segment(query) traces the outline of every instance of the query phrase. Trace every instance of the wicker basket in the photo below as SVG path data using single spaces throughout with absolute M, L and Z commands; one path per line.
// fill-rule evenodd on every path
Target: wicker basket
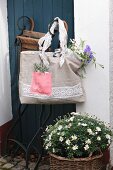
M 102 170 L 103 164 L 103 155 L 102 153 L 99 155 L 91 157 L 83 158 L 82 158 L 66 159 L 66 158 L 54 155 L 54 154 L 49 153 L 50 157 L 50 170 Z

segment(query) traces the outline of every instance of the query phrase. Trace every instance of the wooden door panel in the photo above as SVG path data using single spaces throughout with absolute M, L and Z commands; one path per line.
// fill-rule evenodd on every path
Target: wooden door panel
M 21 33 L 21 30 L 18 29 L 17 22 L 19 17 L 24 16 L 32 17 L 33 18 L 35 23 L 35 27 L 34 30 L 40 32 L 47 32 L 48 28 L 48 24 L 52 21 L 54 17 L 59 17 L 67 22 L 69 27 L 69 31 L 68 32 L 69 38 L 73 38 L 74 36 L 74 9 L 73 0 L 8 0 L 8 15 L 9 35 L 9 42 L 10 60 L 11 80 L 12 103 L 13 109 L 13 115 L 15 116 L 18 110 L 19 97 L 18 96 L 18 64 L 19 66 L 18 60 L 18 56 L 17 54 L 18 50 L 16 46 L 15 45 L 15 37 Z M 25 143 L 30 139 L 32 135 L 39 125 L 39 118 L 41 109 L 41 105 L 29 105 L 28 109 L 26 111 L 23 121 L 24 137 L 25 137 L 24 141 Z M 53 108 L 53 113 L 49 122 L 50 123 L 52 123 L 55 118 L 61 115 L 61 116 L 71 111 L 75 111 L 75 105 L 69 104 L 65 105 L 54 105 Z M 53 41 L 53 48 L 57 48 L 58 38 L 58 34 Z M 47 105 L 45 115 L 50 111 L 50 107 L 51 106 Z M 24 23 L 21 23 L 21 27 L 22 25 Z M 43 119 L 45 119 L 44 116 Z

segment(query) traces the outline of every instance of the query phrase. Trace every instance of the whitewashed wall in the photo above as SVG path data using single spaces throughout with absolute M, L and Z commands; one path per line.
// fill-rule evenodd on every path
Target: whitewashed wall
M 110 112 L 111 118 L 110 123 L 111 121 L 111 125 L 113 128 L 113 0 L 110 0 L 110 39 L 109 37 L 110 43 L 110 49 L 109 47 L 110 51 Z M 113 143 L 112 141 L 111 150 L 111 163 L 113 167 Z
M 77 104 L 77 111 L 84 111 L 93 114 L 97 115 L 101 120 L 108 122 L 110 122 L 110 118 L 109 99 L 109 0 L 75 0 L 74 9 L 75 7 L 75 15 L 74 13 L 75 19 L 75 33 L 76 41 L 79 37 L 86 41 L 90 46 L 91 44 L 92 50 L 96 52 L 96 56 L 98 63 L 99 63 L 103 64 L 105 68 L 101 69 L 100 67 L 94 68 L 94 66 L 91 66 L 87 68 L 87 72 L 86 77 L 83 81 L 84 86 L 86 93 L 86 102 L 83 104 Z
M 4 124 L 10 120 L 12 119 L 11 99 L 11 93 L 10 76 L 9 63 L 9 59 L 8 42 L 8 31 L 7 14 L 7 0 L 0 0 L 0 126 Z

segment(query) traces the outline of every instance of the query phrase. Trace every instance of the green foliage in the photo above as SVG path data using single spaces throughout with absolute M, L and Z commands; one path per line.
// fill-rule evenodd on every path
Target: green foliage
M 93 63 L 96 68 L 97 63 L 96 60 L 96 59 L 94 55 L 95 55 L 95 51 L 94 53 L 89 45 L 85 45 L 85 41 L 84 41 L 80 39 L 80 43 L 77 43 L 75 39 L 72 40 L 71 38 L 69 44 L 68 48 L 75 54 L 75 58 L 76 56 L 81 62 L 81 66 L 78 73 L 82 78 L 83 76 L 83 74 L 86 73 L 86 66 L 87 66 L 92 63 Z M 97 64 L 102 68 L 103 68 L 105 67 L 101 64 Z
M 44 143 L 45 149 L 52 153 L 57 154 L 57 155 L 69 158 L 74 158 L 87 157 L 91 154 L 95 154 L 100 151 L 99 150 L 103 151 L 107 148 L 108 148 L 111 142 L 111 139 L 113 136 L 112 132 L 109 127 L 106 126 L 105 123 L 99 120 L 95 117 L 92 117 L 87 114 L 75 113 L 74 112 L 66 116 L 65 115 L 63 119 L 59 118 L 53 126 L 51 125 L 48 126 L 44 134 Z
M 39 72 L 37 71 L 44 72 L 48 72 L 49 68 L 48 67 L 41 63 L 39 64 L 35 63 L 34 66 L 34 72 Z

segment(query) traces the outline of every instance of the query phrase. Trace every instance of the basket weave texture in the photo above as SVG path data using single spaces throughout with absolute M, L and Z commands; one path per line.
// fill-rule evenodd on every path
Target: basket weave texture
M 102 170 L 103 164 L 103 155 L 102 153 L 99 155 L 91 157 L 84 158 L 80 158 L 68 159 L 63 157 L 57 156 L 53 154 L 50 153 L 49 156 L 50 154 L 50 170 Z

